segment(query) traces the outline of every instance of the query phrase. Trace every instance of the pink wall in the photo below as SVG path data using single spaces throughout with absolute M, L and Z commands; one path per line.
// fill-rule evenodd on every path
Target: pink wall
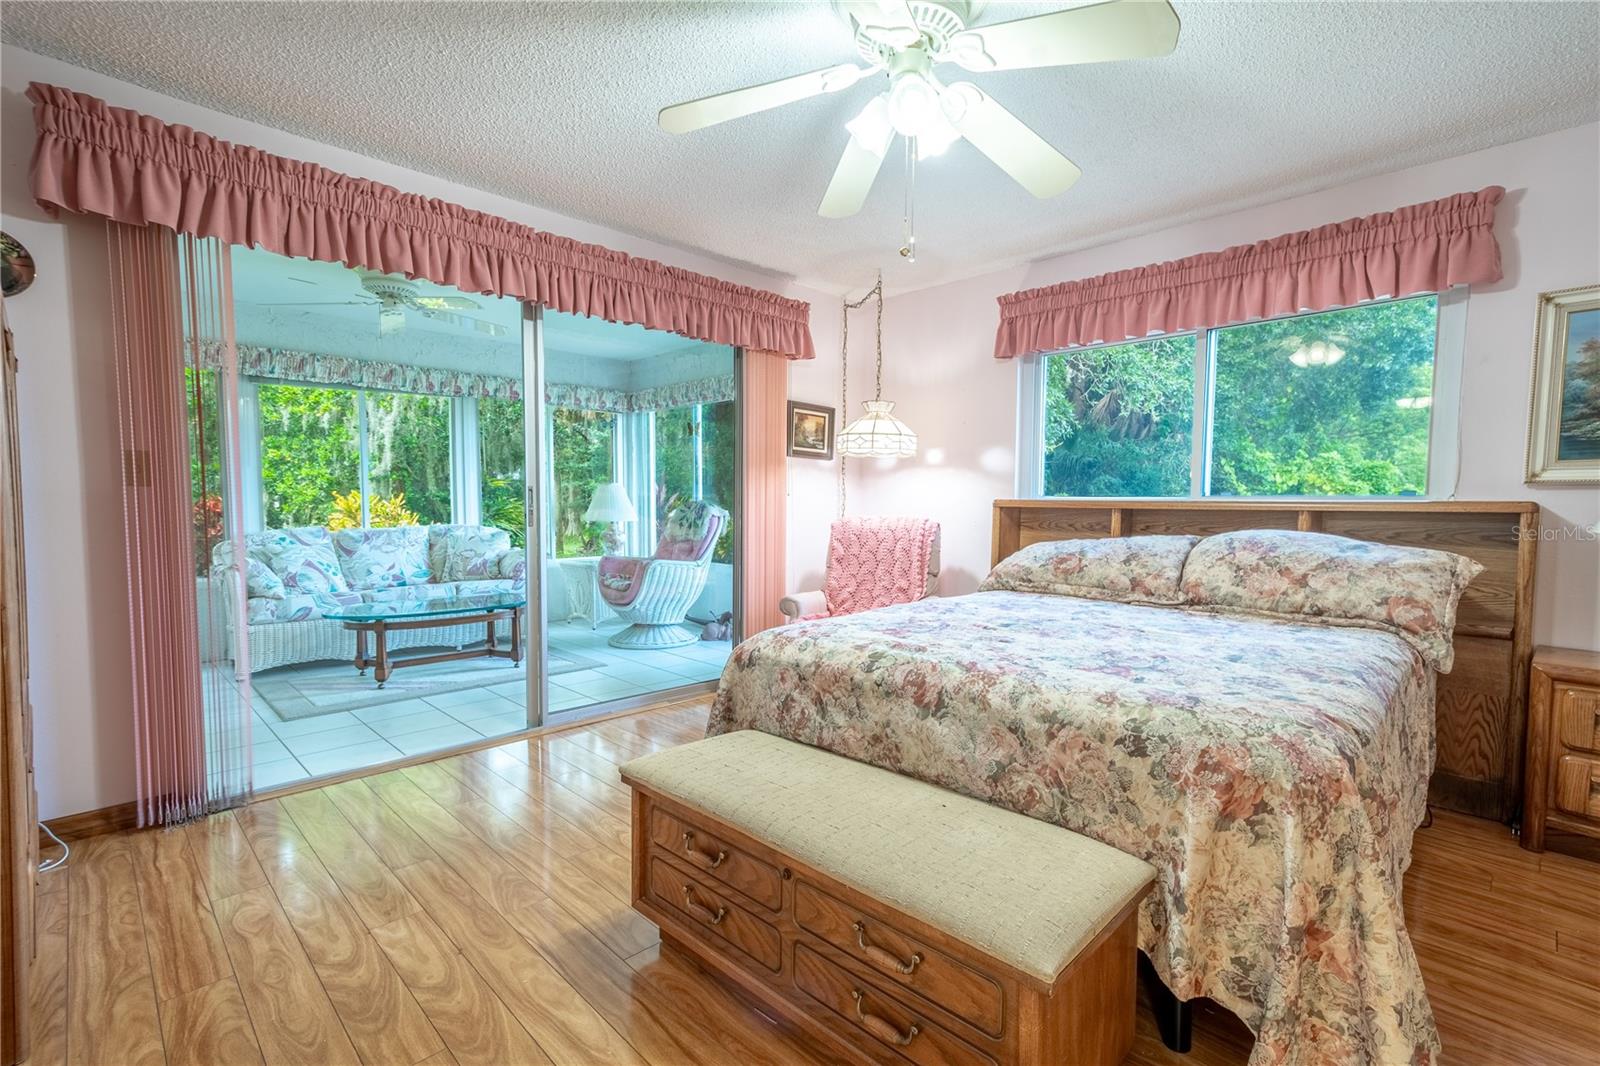
M 66 85 L 171 121 L 185 123 L 218 136 L 503 216 L 543 229 L 811 301 L 817 306 L 812 326 L 819 359 L 792 367 L 793 394 L 813 400 L 837 387 L 837 318 L 835 298 L 799 287 L 786 277 L 631 236 L 199 107 L 17 48 L 5 47 L 0 72 L 0 225 L 31 249 L 40 271 L 31 290 L 6 304 L 19 351 L 24 507 L 27 537 L 32 679 L 41 816 L 51 818 L 133 799 L 132 711 L 128 695 L 128 635 L 108 317 L 108 267 L 104 223 L 84 217 L 47 218 L 32 202 L 26 178 L 33 137 L 31 108 L 22 95 L 30 79 Z M 790 507 L 789 584 L 819 576 L 834 502 L 833 465 L 789 459 L 801 498 Z
M 1474 290 L 1469 297 L 1461 408 L 1461 499 L 1531 499 L 1542 505 L 1544 527 L 1558 538 L 1542 542 L 1536 598 L 1536 640 L 1567 646 L 1600 649 L 1600 544 L 1590 530 L 1600 521 L 1600 491 L 1593 487 L 1536 487 L 1523 484 L 1534 304 L 1541 291 L 1600 282 L 1600 126 L 1589 125 L 1502 146 L 890 299 L 886 323 L 885 395 L 921 437 L 922 450 L 916 460 L 870 464 L 850 481 L 852 511 L 929 515 L 944 525 L 945 594 L 971 592 L 988 569 L 991 501 L 1013 493 L 1016 370 L 991 359 L 999 294 L 1200 253 L 1494 184 L 1509 190 L 1496 222 L 1507 276 L 1497 285 Z M 870 365 L 852 360 L 852 392 L 870 388 Z M 1071 210 L 1069 193 L 1060 209 Z

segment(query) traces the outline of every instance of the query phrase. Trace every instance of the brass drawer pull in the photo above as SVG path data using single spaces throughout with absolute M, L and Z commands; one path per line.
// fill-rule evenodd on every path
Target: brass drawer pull
M 726 916 L 727 911 L 726 907 L 720 906 L 714 911 L 694 899 L 692 887 L 686 884 L 683 888 L 684 907 L 694 916 L 711 925 L 715 926 L 720 924 Z
M 707 852 L 698 850 L 693 846 L 694 836 L 692 832 L 685 831 L 682 835 L 682 846 L 687 855 L 699 859 L 706 864 L 708 869 L 716 869 L 727 859 L 727 851 L 719 849 L 714 857 Z
M 914 953 L 908 961 L 902 962 L 889 952 L 880 947 L 868 943 L 864 923 L 859 920 L 853 923 L 852 928 L 856 935 L 858 946 L 870 961 L 882 968 L 896 971 L 902 975 L 911 976 L 923 960 L 920 952 Z
M 900 1033 L 891 1023 L 880 1017 L 866 1012 L 863 1005 L 863 992 L 853 988 L 851 994 L 854 1000 L 857 1019 L 867 1032 L 882 1042 L 899 1047 L 907 1047 L 920 1032 L 920 1027 L 913 1022 L 904 1034 Z

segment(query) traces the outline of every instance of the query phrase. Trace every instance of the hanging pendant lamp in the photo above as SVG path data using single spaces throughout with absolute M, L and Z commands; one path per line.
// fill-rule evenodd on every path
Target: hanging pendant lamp
M 877 299 L 876 360 L 875 399 L 863 403 L 864 413 L 838 433 L 837 448 L 841 456 L 889 458 L 915 456 L 918 445 L 917 434 L 892 414 L 895 403 L 881 399 L 883 358 L 882 329 L 883 307 L 882 278 L 880 273 L 875 287 L 858 301 L 844 303 L 841 349 L 842 375 L 847 374 L 848 334 L 849 311 L 863 306 L 868 300 Z

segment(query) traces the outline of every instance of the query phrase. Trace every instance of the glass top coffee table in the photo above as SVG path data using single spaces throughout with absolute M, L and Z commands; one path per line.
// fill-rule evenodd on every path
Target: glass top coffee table
M 346 629 L 354 631 L 356 640 L 355 668 L 362 674 L 371 665 L 378 688 L 382 688 L 395 668 L 484 657 L 510 659 L 514 668 L 522 659 L 521 618 L 527 602 L 522 594 L 486 594 L 411 601 L 405 600 L 354 605 L 325 613 L 323 617 L 344 623 Z M 478 623 L 485 623 L 485 644 L 481 647 L 461 648 L 455 651 L 391 658 L 387 646 L 387 633 L 393 630 L 410 630 Z M 496 646 L 496 624 L 503 621 L 509 624 L 509 648 Z M 373 655 L 368 655 L 368 635 L 374 640 Z

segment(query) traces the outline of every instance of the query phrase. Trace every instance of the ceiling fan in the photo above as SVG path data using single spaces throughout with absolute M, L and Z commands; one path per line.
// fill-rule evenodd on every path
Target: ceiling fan
M 478 331 L 497 336 L 507 332 L 507 328 L 498 324 L 449 313 L 456 310 L 469 310 L 481 307 L 478 302 L 463 296 L 430 296 L 419 293 L 417 283 L 400 275 L 362 269 L 357 271 L 361 287 L 372 298 L 340 301 L 298 302 L 263 304 L 258 306 L 282 307 L 373 306 L 378 308 L 380 336 L 386 336 L 405 328 L 405 310 L 414 310 L 428 318 L 456 323 L 472 323 Z
M 853 29 L 856 47 L 865 65 L 849 63 L 662 108 L 657 121 L 666 132 L 685 133 L 822 94 L 841 91 L 876 73 L 886 74 L 888 85 L 847 126 L 851 136 L 818 210 L 823 217 L 844 218 L 860 211 L 896 133 L 913 141 L 917 159 L 939 154 L 963 137 L 1036 197 L 1047 198 L 1067 190 L 1082 174 L 1078 167 L 970 81 L 942 82 L 932 68 L 948 62 L 973 73 L 1163 56 L 1175 49 L 1180 22 L 1167 0 L 1113 0 L 986 26 L 971 26 L 981 13 L 984 0 L 833 0 L 833 6 Z

